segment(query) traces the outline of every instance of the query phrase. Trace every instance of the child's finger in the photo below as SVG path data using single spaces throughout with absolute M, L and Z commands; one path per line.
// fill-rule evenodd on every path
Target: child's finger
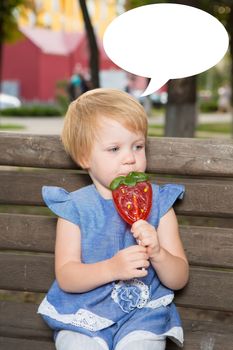
M 147 276 L 148 272 L 147 269 L 143 268 L 139 269 L 136 269 L 135 273 L 135 277 L 143 277 Z
M 149 246 L 153 243 L 152 242 L 150 238 L 146 238 L 146 239 L 141 240 L 141 245 L 145 246 Z
M 134 232 L 133 231 L 133 236 L 134 238 L 138 238 L 140 234 L 140 232 L 138 231 Z
M 138 221 L 134 222 L 131 228 L 132 233 L 133 232 L 139 228 L 140 226 L 145 224 L 146 222 L 146 221 L 139 219 L 141 220 L 136 220 Z

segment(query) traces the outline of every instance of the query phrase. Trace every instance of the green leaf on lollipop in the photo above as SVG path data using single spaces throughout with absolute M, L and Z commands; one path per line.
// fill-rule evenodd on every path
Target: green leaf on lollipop
M 132 178 L 137 182 L 141 182 L 146 181 L 149 179 L 148 175 L 143 172 L 132 172 L 127 175 Z
M 139 182 L 148 181 L 149 178 L 148 175 L 142 172 L 131 172 L 126 176 L 120 176 L 116 178 L 111 182 L 110 187 L 110 188 L 112 191 L 116 189 L 122 184 L 126 185 L 127 186 L 134 186 Z
M 122 184 L 125 178 L 124 176 L 120 176 L 116 178 L 111 182 L 110 187 L 110 189 L 113 191 L 114 190 L 120 186 L 120 184 Z
M 126 176 L 123 182 L 123 184 L 127 185 L 128 186 L 135 186 L 136 185 L 136 181 L 133 177 L 129 177 L 127 174 L 127 178 Z

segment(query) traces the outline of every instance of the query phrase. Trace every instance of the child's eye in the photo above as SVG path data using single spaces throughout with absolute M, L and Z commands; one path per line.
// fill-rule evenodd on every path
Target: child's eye
M 116 146 L 111 148 L 110 147 L 109 151 L 115 153 L 113 152 L 117 152 L 119 149 L 120 148 Z
M 136 150 L 140 150 L 144 148 L 144 145 L 142 144 L 138 144 L 140 145 L 135 145 L 134 148 Z

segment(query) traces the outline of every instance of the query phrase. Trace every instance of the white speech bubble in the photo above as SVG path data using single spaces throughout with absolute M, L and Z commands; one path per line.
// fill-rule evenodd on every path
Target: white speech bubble
M 190 6 L 173 4 L 153 4 L 135 8 L 124 13 L 112 21 L 105 31 L 103 39 L 103 43 L 106 53 L 115 64 L 127 71 L 140 76 L 151 78 L 150 83 L 142 95 L 143 96 L 149 95 L 161 87 L 170 79 L 182 78 L 198 74 L 216 65 L 223 57 L 228 49 L 229 39 L 227 32 L 223 25 L 214 17 L 206 12 Z

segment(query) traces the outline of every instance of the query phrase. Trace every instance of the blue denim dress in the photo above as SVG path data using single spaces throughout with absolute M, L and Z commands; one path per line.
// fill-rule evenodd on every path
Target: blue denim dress
M 100 342 L 106 350 L 118 349 L 117 345 L 124 341 L 125 337 L 133 332 L 139 331 L 143 338 L 148 336 L 153 339 L 164 337 L 169 337 L 179 345 L 183 344 L 183 332 L 179 315 L 173 302 L 174 292 L 162 285 L 153 268 L 149 266 L 147 277 L 122 281 L 116 281 L 109 283 L 90 291 L 82 293 L 68 293 L 63 291 L 55 280 L 39 307 L 38 312 L 55 332 L 55 337 L 59 330 L 69 330 L 79 332 L 95 338 Z M 121 249 L 137 244 L 130 230 L 130 226 L 124 222 L 117 212 L 111 199 L 103 199 L 93 184 L 70 193 L 60 187 L 43 187 L 42 193 L 45 203 L 55 214 L 79 226 L 81 233 L 81 257 L 83 264 L 95 263 L 112 257 Z M 169 184 L 161 186 L 153 184 L 153 202 L 151 212 L 147 221 L 157 228 L 161 217 L 171 208 L 177 198 L 183 198 L 184 189 L 183 185 Z

